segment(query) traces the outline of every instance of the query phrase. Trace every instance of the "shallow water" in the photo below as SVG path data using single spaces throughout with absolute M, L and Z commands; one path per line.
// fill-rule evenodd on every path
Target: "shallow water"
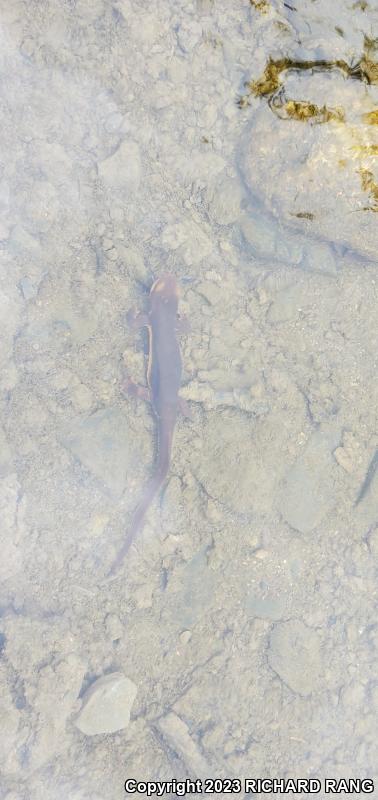
M 1 310 L 0 561 L 0 796 L 10 800 L 112 800 L 125 797 L 124 780 L 240 779 L 253 778 L 378 778 L 377 565 L 378 550 L 377 289 L 378 7 L 370 2 L 301 2 L 300 6 L 273 1 L 113 0 L 1 1 L 0 306 Z M 178 419 L 170 476 L 115 581 L 105 580 L 152 468 L 156 445 L 156 422 L 148 406 L 121 393 L 123 375 L 145 383 L 146 340 L 127 326 L 129 308 L 144 309 L 153 279 L 167 271 L 175 274 L 181 286 L 180 312 L 190 318 L 191 331 L 181 339 L 184 368 L 183 395 L 191 406 L 192 419 Z

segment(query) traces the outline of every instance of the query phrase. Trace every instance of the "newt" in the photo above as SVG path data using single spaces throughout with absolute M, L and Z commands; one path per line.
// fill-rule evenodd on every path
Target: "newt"
M 119 570 L 130 547 L 143 528 L 147 512 L 154 498 L 164 483 L 169 472 L 174 432 L 179 410 L 184 416 L 191 417 L 190 411 L 185 400 L 179 397 L 182 372 L 182 360 L 177 334 L 188 332 L 189 326 L 187 320 L 178 315 L 179 290 L 176 278 L 169 274 L 164 274 L 153 283 L 150 291 L 148 313 L 129 312 L 128 320 L 133 329 L 139 329 L 146 326 L 148 330 L 149 345 L 148 350 L 147 387 L 138 386 L 127 377 L 124 387 L 125 391 L 135 397 L 139 397 L 150 402 L 157 421 L 158 447 L 155 469 L 145 488 L 140 501 L 133 514 L 129 530 L 125 540 L 110 569 L 110 575 L 115 575 Z

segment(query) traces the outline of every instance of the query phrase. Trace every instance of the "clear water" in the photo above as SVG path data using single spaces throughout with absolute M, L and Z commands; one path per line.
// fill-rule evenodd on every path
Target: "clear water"
M 238 779 L 263 778 L 319 779 L 332 778 L 377 779 L 378 641 L 377 610 L 378 502 L 377 451 L 377 233 L 378 7 L 373 2 L 263 2 L 96 0 L 1 1 L 0 254 L 1 258 L 0 597 L 0 795 L 8 800 L 106 800 L 125 797 L 124 781 Z M 181 339 L 184 368 L 183 391 L 193 418 L 177 420 L 170 476 L 115 581 L 105 578 L 128 530 L 132 512 L 152 471 L 156 448 L 156 421 L 147 405 L 121 393 L 124 374 L 144 384 L 147 341 L 126 324 L 129 308 L 145 309 L 152 281 L 165 271 L 175 273 L 181 288 L 180 312 L 190 318 L 191 332 Z

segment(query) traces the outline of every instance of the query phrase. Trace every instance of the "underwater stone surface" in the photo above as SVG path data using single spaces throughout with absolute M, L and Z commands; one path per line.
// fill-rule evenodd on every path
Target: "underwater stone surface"
M 130 713 L 137 691 L 136 685 L 123 674 L 114 672 L 98 679 L 93 683 L 84 695 L 82 707 L 75 721 L 76 727 L 83 733 L 90 736 L 98 734 L 113 733 L 127 727 L 130 721 Z
M 369 4 L 303 0 L 298 12 L 275 0 L 254 6 L 247 0 L 112 1 L 1 0 L 0 243 L 0 500 L 1 514 L 0 651 L 1 712 L 7 726 L 0 745 L 1 794 L 12 800 L 112 800 L 122 794 L 125 775 L 177 777 L 196 769 L 239 778 L 253 765 L 255 775 L 375 774 L 377 762 L 377 473 L 371 467 L 377 447 L 377 278 L 372 211 L 356 210 L 356 202 L 373 207 L 376 177 L 374 161 L 376 87 L 339 70 L 279 73 L 285 94 L 278 98 L 249 94 L 247 105 L 239 107 L 245 81 L 260 81 L 270 59 L 340 59 L 357 66 L 376 30 L 377 11 Z M 182 392 L 190 404 L 192 419 L 177 419 L 169 479 L 147 514 L 145 528 L 115 581 L 104 580 L 152 470 L 157 430 L 151 408 L 122 393 L 123 374 L 145 385 L 147 340 L 127 327 L 128 309 L 145 310 L 149 287 L 162 271 L 173 271 L 181 287 L 180 312 L 190 318 L 191 334 L 181 339 L 184 371 Z M 129 725 L 112 733 L 86 736 L 75 725 L 83 685 L 119 671 L 138 687 Z M 307 122 L 293 117 L 306 114 L 313 105 L 317 112 Z

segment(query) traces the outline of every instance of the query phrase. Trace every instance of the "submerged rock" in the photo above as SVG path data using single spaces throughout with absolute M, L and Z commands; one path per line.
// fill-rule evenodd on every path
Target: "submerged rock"
M 109 408 L 97 412 L 85 418 L 79 417 L 75 419 L 67 425 L 61 437 L 63 444 L 78 458 L 82 465 L 101 481 L 108 490 L 117 497 L 121 496 L 126 484 L 128 475 L 135 468 L 136 454 L 132 445 L 132 439 L 126 418 L 118 408 Z
M 311 532 L 322 520 L 336 503 L 335 492 L 335 464 L 332 453 L 339 442 L 340 433 L 338 431 L 327 433 L 320 430 L 314 433 L 308 442 L 304 451 L 293 466 L 288 471 L 283 482 L 282 491 L 278 499 L 278 508 L 283 517 L 291 527 L 303 533 Z
M 99 165 L 99 174 L 108 190 L 117 190 L 128 193 L 136 191 L 139 187 L 141 176 L 141 160 L 139 146 L 134 141 L 123 141 L 114 154 L 103 160 Z
M 349 60 L 339 55 L 321 59 L 317 50 L 311 51 L 314 42 L 309 42 L 306 51 L 298 50 L 294 42 L 291 57 L 269 59 L 262 74 L 249 84 L 251 93 L 260 98 L 260 106 L 255 112 L 241 149 L 241 165 L 246 183 L 255 202 L 281 223 L 303 235 L 326 239 L 342 248 L 351 249 L 370 259 L 376 259 L 378 236 L 375 213 L 378 209 L 378 176 L 377 167 L 378 137 L 376 119 L 375 85 L 378 81 L 378 67 L 370 40 L 366 36 L 360 47 L 360 59 L 353 70 L 349 65 Z M 315 254 L 311 251 L 305 253 L 305 267 L 334 272 L 335 267 L 328 253 L 324 264 L 324 253 Z M 248 225 L 244 222 L 243 233 L 248 236 Z
M 268 654 L 268 661 L 270 666 L 279 676 L 284 683 L 293 691 L 301 695 L 306 696 L 322 688 L 321 640 L 317 633 L 299 620 L 289 620 L 277 624 L 271 633 Z
M 137 686 L 121 672 L 115 672 L 100 678 L 93 683 L 84 695 L 82 708 L 75 721 L 76 727 L 83 733 L 90 736 L 98 734 L 113 733 L 127 727 L 130 721 L 130 712 L 137 693 Z

